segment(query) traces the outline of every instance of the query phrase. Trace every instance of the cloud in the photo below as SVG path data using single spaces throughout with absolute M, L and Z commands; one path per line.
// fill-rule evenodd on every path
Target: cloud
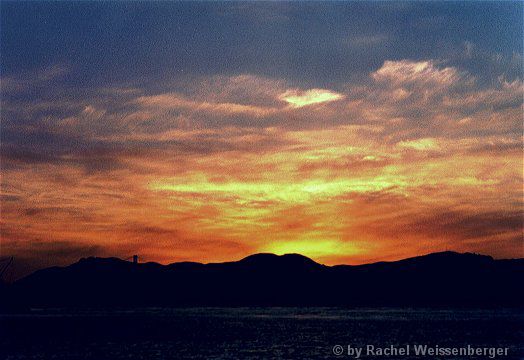
M 265 182 L 250 183 L 246 182 L 210 182 L 203 178 L 198 177 L 193 182 L 179 183 L 175 179 L 170 183 L 163 182 L 150 184 L 150 189 L 154 191 L 160 191 L 177 193 L 198 194 L 211 194 L 215 196 L 230 196 L 237 197 L 243 201 L 253 201 L 274 200 L 295 203 L 306 202 L 316 198 L 329 199 L 338 195 L 350 192 L 362 192 L 375 191 L 402 185 L 403 182 L 390 177 L 377 177 L 370 179 L 363 178 L 347 179 L 348 180 L 339 179 L 330 181 L 322 180 L 283 183 Z
M 432 239 L 432 241 L 443 242 L 451 249 L 462 251 L 468 248 L 469 244 L 474 244 L 476 250 L 482 247 L 482 240 L 489 240 L 496 243 L 496 239 L 513 239 L 519 237 L 522 224 L 522 211 L 512 210 L 488 211 L 490 210 L 476 211 L 471 209 L 449 208 L 440 208 L 436 207 L 427 209 L 417 215 L 409 211 L 403 214 L 399 212 L 393 219 L 389 219 L 387 223 L 381 224 L 377 221 L 364 225 L 368 232 L 381 234 L 387 231 L 394 237 L 405 238 L 408 232 L 410 237 L 422 239 Z M 492 244 L 488 244 L 489 252 L 493 251 Z
M 306 91 L 294 90 L 289 90 L 280 95 L 279 99 L 288 103 L 292 108 L 298 108 L 315 104 L 325 103 L 334 101 L 342 99 L 344 95 L 328 90 L 322 89 L 311 89 Z
M 459 72 L 455 67 L 449 67 L 439 68 L 433 60 L 421 61 L 402 60 L 400 61 L 385 61 L 381 68 L 372 73 L 370 77 L 379 82 L 384 82 L 392 84 L 396 86 L 427 86 L 448 87 L 464 80 L 464 75 Z
M 419 139 L 411 141 L 402 141 L 398 143 L 398 146 L 405 148 L 409 148 L 421 151 L 432 150 L 437 150 L 441 147 L 438 144 L 437 140 L 433 138 L 422 138 L 424 139 Z
M 31 242 L 79 245 L 79 253 L 100 249 L 106 254 L 140 253 L 142 257 L 165 262 L 180 260 L 218 261 L 239 258 L 255 251 L 305 251 L 324 263 L 363 262 L 396 258 L 446 248 L 482 251 L 508 257 L 518 249 L 514 234 L 515 216 L 521 204 L 522 162 L 521 150 L 522 81 L 502 78 L 486 86 L 458 67 L 444 66 L 437 60 L 417 61 L 407 59 L 387 62 L 361 82 L 351 82 L 337 90 L 299 88 L 288 80 L 266 78 L 249 74 L 193 77 L 153 88 L 138 87 L 73 89 L 67 91 L 59 86 L 36 88 L 38 96 L 22 97 L 9 94 L 3 99 L 2 158 L 2 245 L 18 254 L 32 251 Z M 500 231 L 489 231 L 482 224 L 483 220 Z M 472 236 L 475 226 L 480 227 L 479 237 Z M 438 234 L 439 226 L 449 229 Z
M 215 113 L 221 113 L 227 115 L 232 115 L 236 114 L 245 115 L 249 115 L 257 117 L 262 117 L 270 115 L 274 113 L 275 109 L 261 107 L 234 103 L 218 103 L 203 101 L 202 102 L 190 100 L 180 95 L 172 93 L 164 94 L 150 96 L 144 96 L 136 99 L 136 103 L 142 106 L 166 109 L 182 109 L 192 111 L 197 111 Z
M 30 71 L 25 71 L 15 75 L 13 74 L 1 77 L 2 91 L 3 94 L 18 95 L 29 92 L 47 87 L 51 85 L 56 85 L 56 81 L 62 78 L 70 72 L 70 68 L 63 64 L 56 64 L 42 68 Z
M 447 96 L 443 98 L 443 105 L 453 109 L 459 110 L 474 111 L 480 109 L 489 109 L 491 113 L 493 113 L 492 109 L 495 108 L 501 109 L 511 107 L 518 107 L 522 102 L 522 95 L 524 91 L 524 84 L 522 80 L 518 79 L 511 82 L 506 81 L 503 77 L 499 77 L 494 85 L 489 88 L 466 92 L 461 94 L 461 96 Z

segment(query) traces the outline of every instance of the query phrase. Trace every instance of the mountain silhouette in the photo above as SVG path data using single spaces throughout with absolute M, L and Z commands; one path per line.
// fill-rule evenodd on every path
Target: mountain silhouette
M 134 263 L 115 258 L 84 258 L 70 266 L 49 268 L 38 271 L 4 288 L 3 307 L 115 307 L 138 306 L 469 306 L 523 306 L 524 292 L 520 283 L 524 276 L 524 259 L 496 260 L 488 256 L 467 253 L 441 252 L 392 262 L 381 262 L 357 266 L 345 265 L 328 266 L 319 264 L 304 256 L 297 254 L 276 255 L 272 254 L 255 254 L 235 262 L 202 264 L 194 262 L 183 262 L 166 265 L 155 263 Z

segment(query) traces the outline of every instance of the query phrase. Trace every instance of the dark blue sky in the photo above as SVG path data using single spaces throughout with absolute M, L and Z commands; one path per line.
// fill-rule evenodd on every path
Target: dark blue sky
M 273 78 L 283 78 L 302 86 L 334 87 L 363 77 L 380 67 L 385 60 L 412 59 L 441 59 L 453 65 L 463 65 L 471 74 L 497 72 L 487 58 L 499 55 L 507 62 L 516 54 L 523 55 L 523 2 L 434 2 L 412 3 L 357 2 L 351 3 L 303 3 L 283 2 L 217 3 L 213 2 L 155 3 L 127 2 L 123 3 L 45 2 L 2 2 L 2 76 L 59 65 L 71 69 L 66 81 L 72 84 L 149 84 L 182 76 L 248 73 Z M 463 55 L 467 43 L 471 44 L 481 56 L 466 62 Z M 507 77 L 514 77 L 522 70 L 506 68 Z

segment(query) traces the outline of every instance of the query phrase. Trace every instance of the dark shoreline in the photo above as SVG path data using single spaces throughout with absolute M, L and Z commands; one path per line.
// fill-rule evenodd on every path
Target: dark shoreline
M 520 286 L 524 273 L 524 259 L 498 260 L 483 255 L 442 252 L 394 262 L 354 266 L 325 266 L 303 256 L 295 254 L 279 256 L 268 254 L 253 255 L 240 261 L 216 264 L 180 263 L 165 265 L 150 263 L 134 263 L 114 258 L 88 258 L 66 267 L 44 269 L 3 288 L 0 308 L 10 312 L 38 308 L 123 308 L 246 307 L 315 307 L 320 306 L 350 308 L 380 307 L 395 308 L 522 308 L 524 304 L 524 289 Z

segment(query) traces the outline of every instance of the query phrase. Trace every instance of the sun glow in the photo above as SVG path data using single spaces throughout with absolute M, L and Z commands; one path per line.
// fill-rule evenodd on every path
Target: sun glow
M 355 245 L 349 242 L 343 242 L 335 240 L 309 239 L 296 239 L 298 240 L 282 241 L 278 241 L 272 242 L 261 248 L 261 251 L 273 253 L 279 255 L 291 253 L 298 253 L 310 257 L 322 257 L 342 254 L 349 255 L 349 256 L 358 254 L 363 251 Z

